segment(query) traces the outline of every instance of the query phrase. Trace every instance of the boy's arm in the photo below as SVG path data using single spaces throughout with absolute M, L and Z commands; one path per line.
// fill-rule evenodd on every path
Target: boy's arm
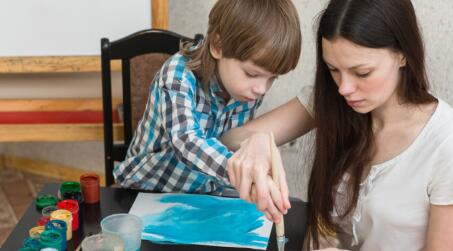
M 234 128 L 225 133 L 221 138 L 222 143 L 226 145 L 229 149 L 234 150 L 239 149 L 241 143 L 255 133 L 263 132 L 267 133 L 272 132 L 275 138 L 276 144 L 279 145 L 286 143 L 299 137 L 311 130 L 314 126 L 314 121 L 307 110 L 296 97 L 288 102 L 261 116 L 255 119 L 251 120 L 241 127 Z
M 226 169 L 227 159 L 233 154 L 216 138 L 207 136 L 204 130 L 199 123 L 199 119 L 194 112 L 196 107 L 194 92 L 189 86 L 179 83 L 172 85 L 167 85 L 162 88 L 162 94 L 161 113 L 162 123 L 170 139 L 177 158 L 190 168 L 199 170 L 209 175 L 226 180 L 227 178 Z

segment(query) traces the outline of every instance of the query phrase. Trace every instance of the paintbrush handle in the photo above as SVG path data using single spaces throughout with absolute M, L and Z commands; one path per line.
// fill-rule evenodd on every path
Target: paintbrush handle
M 274 137 L 272 131 L 270 134 L 270 141 L 271 161 L 271 167 L 272 177 L 275 184 L 279 189 L 280 185 L 280 181 L 279 177 L 280 173 L 279 172 L 281 163 L 278 158 L 278 148 L 276 147 Z M 285 235 L 284 228 L 284 223 L 283 214 L 280 222 L 276 224 L 276 233 L 277 237 L 282 237 Z

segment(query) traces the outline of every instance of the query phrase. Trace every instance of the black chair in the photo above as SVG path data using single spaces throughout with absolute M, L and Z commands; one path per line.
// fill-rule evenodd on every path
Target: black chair
M 105 174 L 106 186 L 110 186 L 114 183 L 113 170 L 115 161 L 120 161 L 124 160 L 128 147 L 131 142 L 134 131 L 145 109 L 149 87 L 155 74 L 160 68 L 167 58 L 179 50 L 181 41 L 186 41 L 191 42 L 200 40 L 204 37 L 198 33 L 194 38 L 189 38 L 169 31 L 156 29 L 149 29 L 137 32 L 123 38 L 111 42 L 106 38 L 101 39 L 102 86 L 103 106 L 105 166 Z M 121 60 L 123 103 L 124 142 L 114 142 L 113 134 L 112 111 L 112 91 L 111 60 Z

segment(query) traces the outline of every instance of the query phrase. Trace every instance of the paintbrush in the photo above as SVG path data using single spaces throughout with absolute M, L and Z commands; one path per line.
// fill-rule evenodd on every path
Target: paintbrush
M 273 133 L 271 131 L 270 135 L 270 139 L 271 161 L 271 167 L 272 177 L 275 184 L 279 189 L 280 185 L 279 176 L 279 172 L 281 165 L 281 161 L 279 161 L 278 156 L 278 149 L 275 144 Z M 283 214 L 280 222 L 275 224 L 276 230 L 277 243 L 278 251 L 284 251 L 286 242 L 284 227 L 284 221 Z

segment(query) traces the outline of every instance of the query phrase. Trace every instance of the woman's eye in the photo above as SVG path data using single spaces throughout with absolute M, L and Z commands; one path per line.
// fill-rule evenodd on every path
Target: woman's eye
M 338 72 L 338 70 L 336 69 L 329 68 L 329 71 L 332 72 Z
M 366 72 L 368 73 L 356 73 L 356 76 L 360 78 L 365 78 L 369 76 L 370 74 L 370 72 Z

